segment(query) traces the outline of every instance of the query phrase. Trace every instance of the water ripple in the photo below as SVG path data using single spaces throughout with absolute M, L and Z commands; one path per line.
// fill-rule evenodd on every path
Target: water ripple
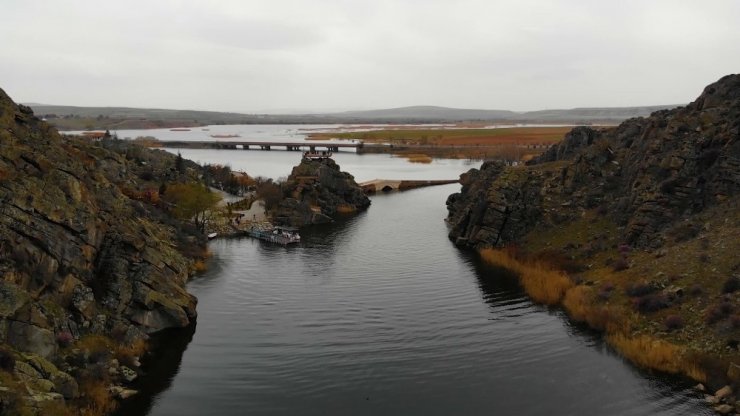
M 591 336 L 565 324 L 562 315 L 532 304 L 510 277 L 493 275 L 448 242 L 443 222 L 445 190 L 430 188 L 387 197 L 376 197 L 369 212 L 349 222 L 306 230 L 301 246 L 285 249 L 246 238 L 213 242 L 218 265 L 189 286 L 199 298 L 198 328 L 185 353 L 173 386 L 154 402 L 150 415 L 171 415 L 396 414 L 412 415 L 487 414 L 569 415 L 574 414 L 629 415 L 656 414 L 708 414 L 698 399 L 672 379 L 656 379 L 627 365 Z

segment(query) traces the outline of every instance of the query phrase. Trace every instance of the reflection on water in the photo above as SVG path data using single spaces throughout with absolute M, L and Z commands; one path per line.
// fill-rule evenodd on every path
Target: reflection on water
M 173 352 L 167 371 L 150 373 L 149 378 L 160 378 L 137 399 L 144 405 L 127 408 L 130 415 L 266 415 L 401 414 L 405 415 L 496 414 L 557 415 L 584 414 L 635 415 L 710 414 L 683 383 L 634 370 L 604 346 L 597 335 L 570 325 L 560 312 L 530 303 L 519 288 L 515 279 L 483 265 L 471 254 L 458 251 L 446 238 L 444 199 L 458 187 L 451 185 L 373 197 L 372 207 L 365 214 L 326 226 L 305 229 L 301 246 L 286 248 L 251 239 L 214 240 L 210 248 L 216 255 L 210 270 L 190 283 L 189 288 L 199 299 L 198 327 L 189 345 Z
M 125 400 L 113 416 L 124 416 L 134 414 L 146 414 L 150 411 L 156 397 L 170 387 L 179 370 L 183 354 L 192 340 L 195 332 L 196 324 L 194 323 L 186 328 L 163 331 L 151 339 L 155 353 L 145 358 L 143 364 L 146 369 L 146 376 L 138 379 L 132 387 L 144 393 L 133 396 L 130 400 Z

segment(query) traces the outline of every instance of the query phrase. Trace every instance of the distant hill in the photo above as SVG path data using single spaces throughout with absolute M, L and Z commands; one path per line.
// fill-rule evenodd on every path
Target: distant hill
M 518 115 L 519 118 L 531 120 L 545 120 L 555 122 L 559 120 L 616 120 L 620 121 L 635 117 L 646 117 L 656 111 L 676 108 L 684 104 L 676 104 L 674 105 L 632 107 L 616 107 L 594 108 L 578 108 L 563 110 L 543 110 L 526 112 Z
M 329 114 L 335 117 L 363 118 L 368 119 L 384 119 L 388 120 L 397 119 L 418 119 L 441 120 L 495 120 L 512 119 L 519 114 L 512 111 L 501 110 L 462 109 L 434 106 L 411 106 L 407 107 L 361 111 L 352 111 Z
M 361 111 L 351 111 L 335 113 L 301 114 L 248 114 L 224 112 L 120 107 L 87 107 L 52 105 L 29 103 L 34 112 L 58 128 L 64 130 L 103 129 L 124 129 L 186 127 L 216 124 L 308 124 L 315 123 L 328 124 L 351 123 L 450 123 L 463 122 L 573 124 L 615 124 L 633 117 L 646 117 L 655 111 L 677 107 L 673 105 L 632 107 L 556 109 L 525 112 L 517 112 L 504 110 L 463 109 L 433 106 L 417 106 Z

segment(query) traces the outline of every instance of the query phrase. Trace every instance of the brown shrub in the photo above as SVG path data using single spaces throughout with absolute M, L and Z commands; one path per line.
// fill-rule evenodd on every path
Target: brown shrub
M 666 296 L 662 293 L 658 293 L 656 294 L 650 294 L 633 299 L 633 307 L 637 310 L 642 313 L 650 313 L 655 312 L 661 309 L 667 308 L 670 304 Z
M 107 388 L 107 384 L 92 380 L 84 380 L 80 385 L 82 407 L 80 414 L 84 416 L 96 416 L 111 413 L 116 407 L 117 403 L 111 393 Z
M 629 268 L 629 263 L 627 259 L 625 258 L 619 258 L 619 259 L 613 262 L 612 265 L 613 270 L 617 272 L 625 270 Z
M 684 322 L 683 318 L 679 315 L 668 315 L 664 320 L 664 325 L 667 330 L 671 331 L 680 329 L 684 327 Z
M 651 294 L 657 291 L 658 289 L 654 284 L 646 282 L 637 282 L 629 285 L 625 290 L 625 294 L 631 297 L 639 297 Z
M 708 324 L 713 324 L 721 320 L 726 318 L 735 310 L 731 302 L 725 300 L 717 304 L 713 305 L 706 309 L 705 316 L 705 322 Z
M 115 357 L 121 364 L 132 368 L 136 366 L 135 363 L 148 349 L 148 343 L 142 339 L 138 339 L 128 345 L 124 346 L 123 345 L 116 349 Z
M 725 294 L 732 293 L 740 289 L 740 280 L 736 277 L 730 277 L 723 283 L 722 292 Z

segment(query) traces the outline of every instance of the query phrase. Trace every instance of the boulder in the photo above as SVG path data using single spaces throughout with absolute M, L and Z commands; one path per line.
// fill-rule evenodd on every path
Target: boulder
M 13 345 L 19 350 L 31 352 L 47 358 L 53 356 L 57 350 L 57 346 L 54 334 L 52 331 L 28 323 L 17 321 L 13 321 L 9 323 L 8 336 L 8 342 Z
M 731 387 L 727 385 L 716 391 L 714 395 L 718 400 L 722 400 L 732 395 L 733 391 Z
M 734 411 L 734 407 L 730 405 L 726 404 L 720 404 L 722 405 L 715 406 L 714 409 L 717 413 L 724 415 L 729 414 Z
M 135 370 L 133 370 L 126 366 L 120 366 L 119 370 L 124 380 L 128 382 L 131 382 L 136 379 L 138 375 Z

